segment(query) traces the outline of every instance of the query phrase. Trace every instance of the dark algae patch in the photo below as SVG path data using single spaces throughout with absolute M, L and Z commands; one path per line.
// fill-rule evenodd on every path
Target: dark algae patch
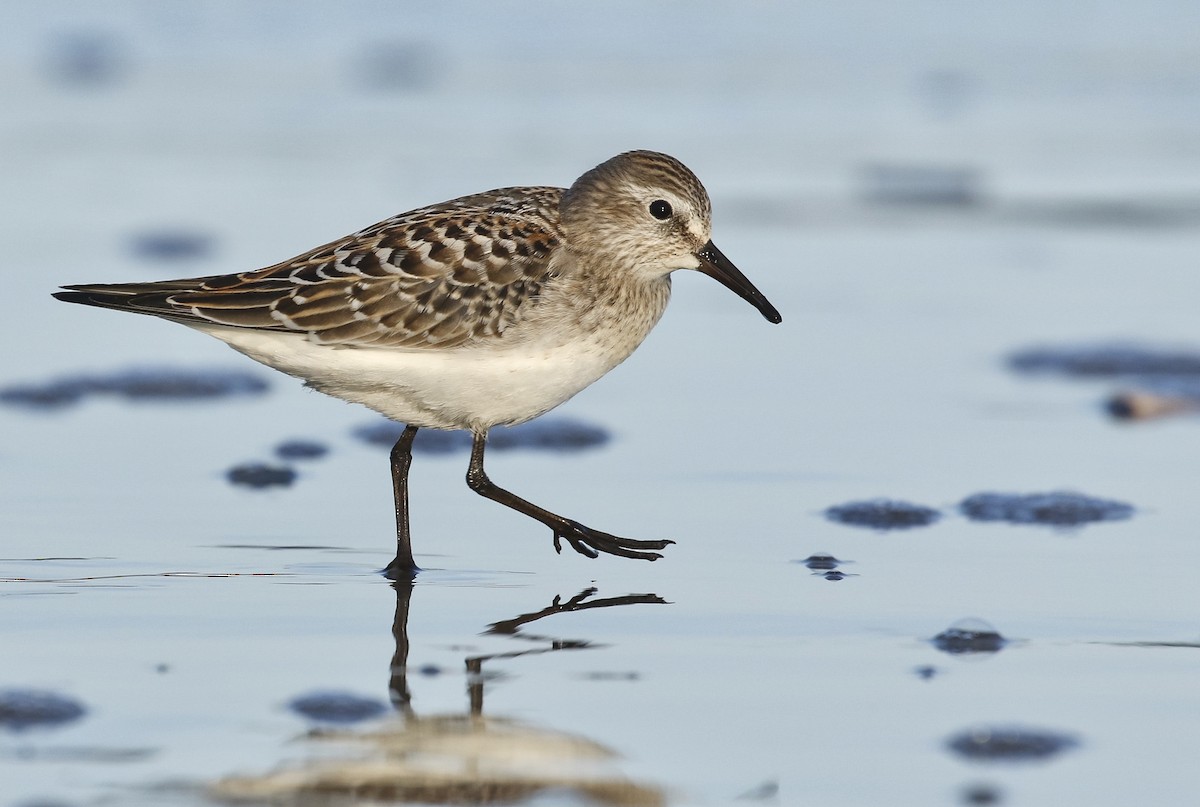
M 132 368 L 104 374 L 87 373 L 65 376 L 39 383 L 10 385 L 0 388 L 0 403 L 35 410 L 54 410 L 77 404 L 91 396 L 108 396 L 133 401 L 196 401 L 265 394 L 270 386 L 257 375 L 241 371 L 170 368 Z
M 963 788 L 962 793 L 961 803 L 968 805 L 988 805 L 999 804 L 1002 799 L 1002 791 L 996 786 L 989 783 L 973 783 Z
M 86 713 L 85 707 L 78 701 L 52 692 L 32 689 L 0 690 L 0 728 L 16 732 L 36 727 L 56 727 L 68 724 L 81 719 Z
M 488 448 L 492 450 L 511 450 L 516 449 L 539 450 L 566 453 L 594 448 L 608 443 L 611 437 L 607 429 L 597 425 L 570 418 L 547 417 L 510 427 L 497 427 L 490 430 L 488 437 Z M 469 432 L 422 429 L 417 434 L 413 444 L 413 451 L 430 454 L 468 453 L 471 447 L 472 437 Z M 402 424 L 384 420 L 354 429 L 354 436 L 361 441 L 390 449 L 399 438 L 404 429 Z
M 960 503 L 959 509 L 968 518 L 974 521 L 1070 527 L 1094 522 L 1124 520 L 1130 518 L 1135 511 L 1133 506 L 1119 501 L 1098 498 L 1071 492 L 1059 492 L 1024 494 L 993 493 L 985 492 L 969 496 Z
M 839 570 L 829 570 L 831 571 L 818 572 L 814 572 L 814 574 L 820 576 L 829 581 L 840 581 L 850 576 L 858 576 L 854 575 L 848 574 Z
M 804 564 L 807 568 L 817 571 L 834 570 L 840 565 L 848 561 L 838 559 L 831 555 L 823 553 L 814 553 L 806 558 L 795 562 Z
M 73 30 L 59 32 L 45 43 L 42 58 L 42 72 L 45 77 L 61 87 L 79 90 L 99 90 L 120 84 L 130 71 L 130 65 L 125 43 L 118 38 L 104 31 L 77 28 Z
M 840 559 L 825 553 L 815 553 L 806 558 L 791 562 L 801 564 L 811 570 L 813 576 L 819 576 L 831 581 L 839 581 L 851 576 L 859 576 L 842 571 L 838 567 L 851 561 Z
M 1200 376 L 1200 352 L 1195 351 L 1153 348 L 1130 345 L 1111 344 L 1103 345 L 1064 347 L 1034 347 L 1011 353 L 1008 358 L 1008 366 L 1017 372 L 1050 374 L 1086 378 L 1164 376 Z
M 262 489 L 272 487 L 287 487 L 293 485 L 298 473 L 293 469 L 285 466 L 274 466 L 261 463 L 246 463 L 232 468 L 225 475 L 231 484 L 257 489 Z
M 138 233 L 131 238 L 131 250 L 136 257 L 150 261 L 178 261 L 191 260 L 208 257 L 213 251 L 213 237 L 199 232 L 177 229 L 161 229 Z
M 1048 760 L 1067 750 L 1077 747 L 1080 743 L 1074 736 L 1057 732 L 1025 728 L 980 726 L 957 734 L 947 740 L 946 746 L 961 757 L 972 761 L 989 762 L 995 761 L 1011 762 Z
M 961 655 L 981 653 L 996 653 L 1009 643 L 996 629 L 985 621 L 973 618 L 959 620 L 933 638 L 931 642 L 938 650 L 953 655 Z
M 882 530 L 906 529 L 930 525 L 941 517 L 941 513 L 935 509 L 902 501 L 882 499 L 876 499 L 852 502 L 827 508 L 824 513 L 828 520 L 847 525 Z
M 321 458 L 329 454 L 329 447 L 323 443 L 312 440 L 298 439 L 291 439 L 277 445 L 274 450 L 275 455 L 281 459 L 293 461 L 300 460 L 312 460 Z
M 331 692 L 316 692 L 296 697 L 289 702 L 288 708 L 299 715 L 313 721 L 338 724 L 351 724 L 381 716 L 388 710 L 385 704 L 378 700 L 344 692 L 329 691 Z

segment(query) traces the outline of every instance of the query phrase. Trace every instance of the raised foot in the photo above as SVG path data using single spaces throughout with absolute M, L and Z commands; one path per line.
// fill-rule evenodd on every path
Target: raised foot
M 653 561 L 662 557 L 661 553 L 641 550 L 663 549 L 675 542 L 670 540 L 641 540 L 624 538 L 589 528 L 573 520 L 566 520 L 566 527 L 562 529 L 555 528 L 554 545 L 556 552 L 562 553 L 561 541 L 565 540 L 577 552 L 594 559 L 601 553 L 630 558 Z

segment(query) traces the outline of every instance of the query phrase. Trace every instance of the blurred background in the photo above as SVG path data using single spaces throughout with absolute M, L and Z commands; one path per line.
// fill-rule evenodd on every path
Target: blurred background
M 41 292 L 61 282 L 135 279 L 256 268 L 405 209 L 481 189 L 516 184 L 568 184 L 587 168 L 626 148 L 670 151 L 695 168 L 716 200 L 717 243 L 723 228 L 789 228 L 795 251 L 747 273 L 839 272 L 843 267 L 806 260 L 804 238 L 837 227 L 859 227 L 898 215 L 1090 228 L 1101 240 L 1111 228 L 1151 229 L 1195 224 L 1200 217 L 1200 67 L 1197 62 L 1200 9 L 1187 2 L 1021 2 L 992 7 L 945 2 L 711 3 L 612 3 L 566 6 L 554 3 L 224 2 L 13 2 L 0 11 L 2 183 L 9 210 L 0 232 L 11 255 L 39 255 L 12 267 L 3 336 L 11 342 L 25 333 L 27 315 L 41 322 L 79 322 L 80 312 L 62 310 Z M 60 341 L 62 324 L 37 335 L 85 359 L 110 347 L 104 339 Z M 1018 264 L 1043 268 L 1047 257 L 1034 236 L 1007 239 Z M 22 371 L 24 351 L 8 352 L 6 375 Z
M 671 310 L 635 357 L 561 410 L 612 434 L 611 446 L 578 457 L 497 452 L 489 466 L 496 481 L 603 530 L 680 540 L 656 565 L 554 556 L 547 535 L 465 490 L 465 457 L 419 458 L 412 479 L 417 560 L 427 568 L 413 594 L 412 659 L 431 668 L 415 701 L 425 712 L 462 706 L 462 652 L 508 652 L 512 639 L 480 638 L 486 626 L 598 586 L 601 598 L 653 592 L 657 604 L 561 616 L 562 634 L 604 649 L 499 662 L 489 709 L 592 738 L 620 752 L 654 801 L 856 804 L 1181 804 L 1194 793 L 1195 639 L 1199 632 L 1195 417 L 1114 423 L 1103 402 L 1165 354 L 1184 410 L 1196 410 L 1200 232 L 1200 5 L 1193 2 L 631 2 L 316 2 L 309 0 L 5 0 L 0 6 L 0 394 L 0 456 L 0 647 L 0 806 L 165 800 L 146 786 L 271 770 L 305 724 L 284 705 L 295 694 L 331 686 L 385 700 L 397 595 L 377 577 L 392 541 L 385 453 L 350 436 L 371 414 L 306 391 L 181 326 L 55 302 L 58 284 L 149 280 L 257 269 L 416 206 L 501 186 L 569 183 L 615 153 L 640 147 L 673 153 L 699 174 L 714 200 L 714 240 L 784 314 L 778 328 L 705 277 L 677 277 Z M 227 367 L 263 378 L 270 395 L 201 404 L 51 401 L 61 378 L 143 367 Z M 981 524 L 955 503 L 978 491 L 1048 492 L 1063 488 L 1129 503 L 1132 519 L 1073 530 Z M 950 740 L 978 722 L 1044 727 L 1075 751 L 1049 766 L 982 768 Z M 228 485 L 224 470 L 292 436 L 330 445 L 329 458 L 301 467 L 294 490 L 249 491 Z M 824 519 L 825 507 L 878 496 L 916 500 L 945 516 L 927 529 L 885 535 Z M 63 733 L 31 734 L 5 717 L 3 688 L 40 687 L 81 699 L 89 716 Z M 965 617 L 983 617 L 1017 642 L 983 664 L 961 665 L 926 640 Z M 795 562 L 820 551 L 855 561 L 842 583 Z M 1029 347 L 1049 350 L 1022 364 L 1007 359 Z M 1030 381 L 1030 366 L 1069 377 Z M 1100 365 L 1071 366 L 1080 349 Z M 1104 352 L 1133 343 L 1149 354 Z

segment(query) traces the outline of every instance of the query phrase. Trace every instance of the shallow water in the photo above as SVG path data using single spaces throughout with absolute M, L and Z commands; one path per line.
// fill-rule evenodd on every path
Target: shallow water
M 1200 781 L 1193 766 L 1200 619 L 1196 416 L 1118 423 L 1103 408 L 1120 380 L 1018 375 L 1007 357 L 1028 347 L 1132 344 L 1197 353 L 1200 164 L 1195 9 L 1185 3 L 1009 5 L 1002 14 L 910 3 L 901 14 L 867 3 L 804 7 L 719 4 L 697 17 L 684 5 L 620 5 L 601 11 L 437 5 L 402 13 L 391 4 L 230 4 L 212 1 L 167 8 L 155 3 L 13 4 L 0 36 L 5 254 L 0 388 L 151 366 L 252 372 L 271 384 L 266 394 L 189 402 L 91 396 L 53 412 L 0 404 L 0 691 L 43 691 L 76 701 L 87 711 L 68 722 L 0 726 L 0 806 L 206 803 L 278 782 L 280 769 L 318 777 L 372 755 L 408 760 L 391 775 L 411 785 L 416 759 L 506 775 L 519 803 L 579 803 L 586 792 L 614 803 L 959 804 L 990 794 L 1004 804 L 1187 804 Z M 317 395 L 173 324 L 64 305 L 48 297 L 58 283 L 197 275 L 264 265 L 413 205 L 513 183 L 563 183 L 615 152 L 636 146 L 672 151 L 699 172 L 715 201 L 715 240 L 784 314 L 776 327 L 706 277 L 677 277 L 672 310 L 635 357 L 555 413 L 607 431 L 609 441 L 573 452 L 493 451 L 491 477 L 545 506 L 614 533 L 677 540 L 655 564 L 553 553 L 547 530 L 468 491 L 462 453 L 417 454 L 411 490 L 419 580 L 409 593 L 380 578 L 392 541 L 387 452 L 360 439 L 371 413 Z M 971 521 L 956 508 L 971 494 L 1072 492 L 1134 506 L 1131 518 L 1068 527 Z M 828 520 L 827 508 L 880 498 L 941 511 L 930 525 L 883 531 Z M 329 730 L 288 706 L 318 692 L 389 704 L 389 716 Z M 227 470 L 249 462 L 293 467 L 293 484 L 256 490 L 229 484 Z M 998 631 L 994 652 L 943 652 L 934 638 L 964 623 Z M 321 458 L 281 459 L 276 448 L 297 439 L 327 447 Z M 832 554 L 840 576 L 795 561 Z M 406 791 L 436 801 L 446 789 Z

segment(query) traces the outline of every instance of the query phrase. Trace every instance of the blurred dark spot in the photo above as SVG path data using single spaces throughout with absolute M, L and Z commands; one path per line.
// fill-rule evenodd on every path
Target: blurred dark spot
M 937 649 L 952 655 L 959 655 L 979 653 L 996 653 L 1007 644 L 1007 640 L 992 626 L 983 620 L 967 618 L 957 621 L 948 628 L 934 637 L 931 641 Z
M 1116 501 L 1097 498 L 1070 492 L 1053 492 L 1037 494 L 978 493 L 964 499 L 958 507 L 970 520 L 987 522 L 1004 521 L 1016 524 L 1040 524 L 1056 526 L 1074 526 L 1093 522 L 1129 519 L 1135 511 L 1131 505 Z
M 838 559 L 831 555 L 825 554 L 813 554 L 806 558 L 795 562 L 804 564 L 808 568 L 814 570 L 831 570 L 837 568 L 837 566 L 845 562 Z
M 496 427 L 489 432 L 488 447 L 495 450 L 523 449 L 570 452 L 601 446 L 610 440 L 610 434 L 603 427 L 568 418 L 550 418 L 537 419 L 514 427 Z M 417 434 L 413 446 L 414 452 L 433 454 L 466 453 L 471 449 L 472 437 L 469 432 L 422 429 Z M 354 437 L 369 444 L 390 449 L 403 432 L 405 426 L 391 421 L 381 421 L 354 429 Z
M 944 119 L 952 118 L 962 113 L 971 105 L 978 91 L 978 83 L 974 77 L 959 69 L 946 68 L 930 70 L 919 77 L 917 84 L 917 93 L 924 106 L 932 116 Z
M 931 680 L 940 672 L 935 666 L 923 665 L 914 669 L 914 673 L 923 680 Z
M 635 671 L 593 671 L 581 675 L 581 678 L 592 681 L 639 681 L 641 676 Z
M 277 457 L 286 460 L 298 460 L 315 459 L 323 457 L 329 452 L 329 448 L 324 444 L 315 441 L 299 439 L 286 441 L 276 446 L 274 452 Z
M 989 783 L 974 783 L 963 788 L 961 800 L 963 804 L 972 805 L 987 805 L 998 804 L 1002 799 L 1002 791 L 996 786 Z
M 79 701 L 47 691 L 13 689 L 15 690 L 0 690 L 0 727 L 12 731 L 21 731 L 34 727 L 54 727 L 64 725 L 80 719 L 85 715 L 86 709 Z
M 1200 352 L 1149 348 L 1129 345 L 1114 344 L 1076 347 L 1036 347 L 1014 352 L 1007 359 L 1009 367 L 1015 371 L 1026 373 L 1044 373 L 1083 377 L 1200 376 Z
M 939 511 L 926 507 L 905 502 L 885 499 L 876 499 L 849 503 L 830 507 L 824 511 L 827 519 L 847 525 L 865 527 L 881 530 L 904 529 L 928 525 L 938 520 L 941 515 Z
M 32 409 L 49 410 L 59 409 L 78 403 L 86 393 L 86 389 L 80 384 L 65 380 L 50 382 L 39 385 L 16 385 L 0 388 L 0 403 Z
M 208 257 L 212 251 L 214 239 L 209 235 L 195 232 L 160 230 L 141 233 L 134 236 L 131 241 L 132 252 L 138 258 L 151 261 L 177 261 L 190 260 Z
M 354 61 L 355 72 L 361 85 L 369 90 L 390 92 L 401 91 L 423 91 L 433 86 L 438 72 L 436 55 L 432 47 L 422 42 L 402 39 L 392 39 L 365 43 L 359 48 Z
M 0 403 L 41 410 L 53 410 L 77 403 L 87 396 L 109 395 L 133 401 L 193 401 L 239 396 L 261 395 L 269 389 L 268 384 L 257 376 L 241 371 L 209 370 L 187 370 L 175 368 L 134 368 L 105 374 L 82 374 L 55 379 L 40 384 L 16 385 L 0 388 Z
M 272 466 L 261 463 L 246 463 L 232 468 L 226 473 L 227 479 L 231 484 L 260 489 L 277 486 L 286 487 L 293 484 L 297 475 L 296 471 L 286 466 Z
M 342 724 L 349 724 L 381 716 L 387 712 L 386 704 L 378 700 L 343 692 L 317 692 L 297 697 L 288 703 L 288 708 L 300 715 L 313 721 Z
M 495 428 L 489 434 L 488 447 L 502 450 L 527 448 L 531 449 L 557 451 L 572 451 L 588 449 L 602 445 L 609 441 L 610 435 L 603 427 L 568 418 L 552 418 L 548 420 L 535 420 L 518 426 Z
M 1200 222 L 1200 204 L 1193 198 L 1168 197 L 1164 198 L 1128 198 L 1074 199 L 1024 203 L 1010 217 L 1016 220 L 1063 227 L 1090 228 L 1171 229 L 1196 227 Z
M 160 663 L 155 666 L 155 672 L 159 674 L 167 674 L 170 670 L 170 666 L 165 663 Z
M 971 167 L 930 165 L 874 164 L 860 168 L 861 196 L 867 204 L 886 206 L 963 207 L 979 205 L 982 200 L 980 171 Z
M 830 570 L 832 571 L 818 572 L 814 573 L 830 581 L 839 581 L 844 579 L 849 576 L 858 576 L 856 575 L 852 575 L 836 570 Z
M 951 737 L 946 744 L 948 748 L 961 756 L 973 761 L 1019 761 L 1048 759 L 1064 751 L 1077 747 L 1079 743 L 1077 739 L 1069 735 L 1042 730 L 1015 728 L 977 727 Z
M 779 790 L 779 785 L 777 781 L 773 780 L 768 780 L 740 794 L 736 798 L 737 800 L 758 801 L 764 801 L 774 799 L 778 796 Z
M 269 385 L 256 375 L 238 371 L 193 371 L 169 369 L 135 369 L 104 376 L 95 376 L 88 380 L 92 391 L 101 394 L 111 394 L 133 399 L 191 400 L 221 398 L 242 395 L 258 395 L 267 391 Z
M 418 668 L 417 672 L 421 675 L 428 677 L 434 677 L 440 675 L 443 671 L 439 666 L 431 664 L 426 664 Z
M 44 68 L 46 76 L 51 80 L 65 86 L 93 88 L 112 84 L 119 80 L 126 71 L 126 63 L 122 43 L 112 35 L 97 31 L 71 31 L 56 33 L 48 43 Z
M 471 435 L 465 432 L 442 431 L 423 429 L 417 433 L 413 448 L 415 452 L 430 453 L 451 453 L 458 450 L 469 450 L 471 443 Z M 367 444 L 390 449 L 400 437 L 405 429 L 404 425 L 389 420 L 385 420 L 354 428 L 353 433 L 354 437 Z

